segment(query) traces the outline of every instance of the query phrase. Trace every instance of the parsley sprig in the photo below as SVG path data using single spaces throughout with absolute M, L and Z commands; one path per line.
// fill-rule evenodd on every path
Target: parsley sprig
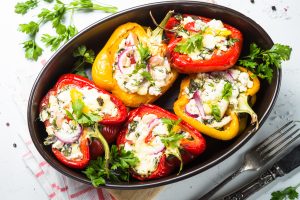
M 88 77 L 85 71 L 85 67 L 90 65 L 93 64 L 95 57 L 95 52 L 91 49 L 86 49 L 88 48 L 84 45 L 79 45 L 73 52 L 73 57 L 78 58 L 74 65 L 75 67 L 72 72 L 76 74 L 80 75 L 87 78 Z
M 23 47 L 25 50 L 25 57 L 32 60 L 37 60 L 42 53 L 43 49 L 37 45 L 36 40 L 36 36 L 40 29 L 40 26 L 46 23 L 51 22 L 53 27 L 56 31 L 56 35 L 44 34 L 42 35 L 41 40 L 45 45 L 46 47 L 50 47 L 51 51 L 56 50 L 61 44 L 66 42 L 71 38 L 78 32 L 76 28 L 72 23 L 73 15 L 75 11 L 84 10 L 89 11 L 96 10 L 100 10 L 106 12 L 115 13 L 117 10 L 117 8 L 113 6 L 104 6 L 97 4 L 93 3 L 92 0 L 74 0 L 67 4 L 59 0 L 57 0 L 52 10 L 50 10 L 47 8 L 42 8 L 38 16 L 38 21 L 31 21 L 26 24 L 19 24 L 19 31 L 29 35 L 29 40 L 23 43 Z M 15 8 L 15 12 L 19 14 L 26 14 L 29 10 L 38 6 L 38 1 L 34 0 L 29 0 L 24 2 L 16 4 Z M 63 24 L 66 14 L 70 12 L 70 24 L 68 25 Z M 52 0 L 43 0 L 47 2 L 52 2 Z
M 99 157 L 95 160 L 91 161 L 89 165 L 83 173 L 85 173 L 87 177 L 91 180 L 92 184 L 96 187 L 100 185 L 104 185 L 108 179 L 109 180 L 115 182 L 125 181 L 129 181 L 129 169 L 135 166 L 136 166 L 139 161 L 138 159 L 132 152 L 124 150 L 124 147 L 121 147 L 119 151 L 115 145 L 112 145 L 110 151 L 109 159 L 107 162 L 103 157 Z M 105 168 L 108 167 L 108 170 Z
M 269 83 L 271 83 L 273 76 L 273 68 L 280 68 L 281 66 L 282 61 L 285 61 L 290 59 L 292 48 L 286 45 L 278 44 L 274 44 L 271 49 L 267 50 L 264 50 L 259 47 L 254 43 L 253 42 L 250 46 L 249 54 L 238 61 L 239 64 L 245 67 L 255 74 L 257 76 L 262 79 L 266 79 Z
M 297 188 L 300 187 L 300 184 L 299 184 L 295 186 L 290 186 L 280 191 L 276 191 L 271 194 L 272 195 L 271 200 L 288 200 L 286 199 L 294 200 L 298 199 L 299 195 L 297 191 Z

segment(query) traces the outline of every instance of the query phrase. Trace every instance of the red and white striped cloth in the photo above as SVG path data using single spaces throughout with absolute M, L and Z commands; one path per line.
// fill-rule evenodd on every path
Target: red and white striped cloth
M 19 108 L 21 117 L 23 122 L 18 131 L 20 137 L 24 143 L 25 151 L 22 157 L 25 164 L 32 173 L 39 183 L 48 197 L 49 199 L 56 200 L 114 200 L 116 199 L 104 189 L 96 189 L 91 186 L 78 182 L 61 174 L 53 168 L 44 160 L 36 149 L 31 139 L 27 126 L 26 120 L 26 116 L 27 104 L 30 91 L 32 87 L 34 81 L 41 68 L 36 68 L 36 71 L 32 70 L 17 71 L 17 77 L 18 83 L 15 85 L 13 97 L 17 107 Z M 44 64 L 46 62 L 44 60 L 40 63 Z

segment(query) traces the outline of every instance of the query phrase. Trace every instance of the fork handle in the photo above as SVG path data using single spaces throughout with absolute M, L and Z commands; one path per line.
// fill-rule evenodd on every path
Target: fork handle
M 235 172 L 225 179 L 215 187 L 203 196 L 200 198 L 198 199 L 201 200 L 207 200 L 211 197 L 225 185 L 236 177 L 242 172 L 243 172 L 243 169 L 241 168 Z
M 259 177 L 248 184 L 242 187 L 235 192 L 223 198 L 223 200 L 243 200 L 247 198 L 265 186 L 273 181 L 278 177 L 280 177 L 284 175 L 284 173 L 277 164 L 274 164 L 272 168 L 269 169 L 265 172 L 259 176 Z

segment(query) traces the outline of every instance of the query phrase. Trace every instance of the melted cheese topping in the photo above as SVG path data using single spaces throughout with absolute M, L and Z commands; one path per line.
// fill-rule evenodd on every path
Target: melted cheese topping
M 187 113 L 192 116 L 199 121 L 208 125 L 215 128 L 221 128 L 227 124 L 231 121 L 231 116 L 226 116 L 226 112 L 229 107 L 237 108 L 238 102 L 239 94 L 247 91 L 248 89 L 253 87 L 253 83 L 248 74 L 237 69 L 230 69 L 225 71 L 208 73 L 198 73 L 197 78 L 192 80 L 189 87 L 185 88 L 184 93 L 189 97 L 189 101 L 185 108 Z M 196 91 L 198 91 L 205 116 L 202 116 L 199 107 L 199 102 L 197 103 L 194 95 Z M 220 119 L 216 119 L 214 116 L 214 109 L 219 110 L 219 115 Z M 224 94 L 229 90 L 228 97 Z

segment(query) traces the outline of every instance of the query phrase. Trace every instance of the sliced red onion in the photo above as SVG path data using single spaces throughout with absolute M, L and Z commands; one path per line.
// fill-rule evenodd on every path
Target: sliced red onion
M 198 118 L 199 116 L 200 115 L 194 114 L 193 114 L 187 111 L 186 106 L 185 109 L 185 113 L 189 116 L 194 118 Z
M 156 155 L 165 150 L 165 146 L 163 145 L 162 144 L 161 148 L 158 149 L 151 154 L 152 155 Z
M 206 115 L 205 117 L 205 114 L 202 102 L 200 95 L 200 93 L 198 89 L 195 93 L 194 92 L 193 98 L 195 101 L 197 107 L 202 118 L 205 119 Z
M 232 75 L 229 70 L 226 70 L 224 73 L 226 79 L 230 82 L 234 82 L 234 79 Z
M 136 49 L 136 47 L 135 46 L 131 46 L 126 48 L 124 49 L 126 50 L 124 50 L 119 54 L 118 59 L 118 68 L 123 75 L 123 73 L 127 74 L 131 73 L 132 69 L 130 68 L 132 67 L 124 68 L 122 62 L 125 61 L 123 60 L 127 58 L 127 54 L 131 51 L 135 51 Z
M 148 62 L 147 67 L 147 71 L 150 72 L 150 66 Z
M 155 118 L 149 122 L 148 127 L 150 130 L 156 126 L 160 123 L 160 120 L 157 118 Z
M 75 130 L 70 134 L 71 133 L 67 133 L 62 129 L 61 129 L 58 131 L 54 131 L 55 135 L 58 139 L 64 143 L 72 143 L 78 140 L 83 130 L 82 128 L 78 123 L 76 130 Z

